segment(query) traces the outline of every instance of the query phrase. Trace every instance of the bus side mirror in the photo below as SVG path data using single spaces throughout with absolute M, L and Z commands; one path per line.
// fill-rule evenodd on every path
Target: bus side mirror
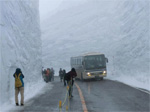
M 107 63 L 108 63 L 108 58 L 105 58 Z

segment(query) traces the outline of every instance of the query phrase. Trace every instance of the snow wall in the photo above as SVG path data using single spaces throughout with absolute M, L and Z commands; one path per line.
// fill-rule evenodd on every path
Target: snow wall
M 150 22 L 149 11 L 150 11 L 149 0 L 83 0 L 81 3 L 81 0 L 64 0 L 57 10 L 57 12 L 55 15 L 48 17 L 42 21 L 42 31 L 43 51 L 43 64 L 46 66 L 52 66 L 58 71 L 60 67 L 65 69 L 70 70 L 70 57 L 79 55 L 86 52 L 99 52 L 104 53 L 109 60 L 109 63 L 107 64 L 108 72 L 108 78 L 120 81 L 137 87 L 144 88 L 150 90 L 149 84 L 150 78 L 149 74 L 150 72 L 150 61 L 149 36 L 149 20 Z M 55 74 L 58 75 L 58 72 Z
M 37 83 L 39 78 L 41 75 L 41 44 L 41 37 L 39 21 L 39 1 L 37 0 L 0 0 L 0 105 L 5 102 L 9 102 L 9 100 L 13 97 L 14 100 L 14 79 L 13 74 L 18 66 L 22 71 L 25 77 L 24 79 L 25 87 L 25 91 L 26 93 L 26 89 L 30 90 L 30 95 L 34 89 L 32 86 L 33 85 Z

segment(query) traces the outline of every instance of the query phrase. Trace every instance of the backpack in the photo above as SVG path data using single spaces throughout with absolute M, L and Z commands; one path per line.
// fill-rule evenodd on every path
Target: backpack
M 22 85 L 21 78 L 20 80 L 21 72 L 17 77 L 17 74 L 15 74 L 15 87 L 21 87 Z

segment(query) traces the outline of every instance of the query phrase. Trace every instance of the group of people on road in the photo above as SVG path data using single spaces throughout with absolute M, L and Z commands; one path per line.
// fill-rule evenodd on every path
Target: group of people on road
M 15 98 L 16 106 L 19 106 L 18 97 L 19 92 L 21 95 L 21 106 L 24 106 L 24 82 L 23 80 L 24 76 L 20 68 L 17 68 L 14 74 L 13 75 L 14 79 L 15 77 Z M 66 86 L 66 82 L 69 87 L 69 96 L 72 97 L 73 97 L 72 94 L 73 89 L 74 79 L 77 75 L 76 71 L 73 67 L 67 74 L 64 68 L 63 70 L 61 69 L 60 68 L 59 74 L 61 82 L 62 82 L 63 79 L 64 83 L 64 86 Z M 53 68 L 49 69 L 51 68 L 47 68 L 47 70 L 45 69 L 42 70 L 42 74 L 43 78 L 46 82 L 53 80 L 54 82 L 54 70 Z
M 43 67 L 42 72 L 42 76 L 43 78 L 46 83 L 52 81 L 54 81 L 54 73 L 55 73 L 53 68 L 49 69 L 51 68 L 44 69 Z

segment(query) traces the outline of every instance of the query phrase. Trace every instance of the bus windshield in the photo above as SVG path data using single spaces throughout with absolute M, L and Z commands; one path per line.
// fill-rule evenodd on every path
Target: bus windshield
M 86 56 L 84 60 L 85 62 L 85 69 L 89 70 L 92 69 L 96 69 L 105 68 L 106 66 L 105 56 L 103 55 L 95 55 L 91 56 Z

